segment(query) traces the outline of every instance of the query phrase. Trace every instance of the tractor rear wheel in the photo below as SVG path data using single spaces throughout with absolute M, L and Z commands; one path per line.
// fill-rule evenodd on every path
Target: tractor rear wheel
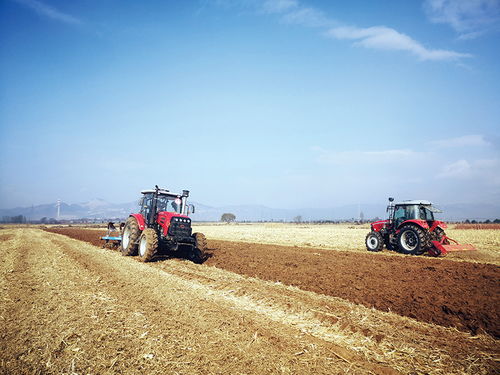
M 382 235 L 378 232 L 374 231 L 370 231 L 372 232 L 368 233 L 365 239 L 365 243 L 368 251 L 377 252 L 381 251 L 382 250 L 384 245 L 384 241 Z
M 426 233 L 419 227 L 415 225 L 405 225 L 401 228 L 397 238 L 397 243 L 399 248 L 399 252 L 404 253 L 402 254 L 418 255 L 422 254 L 426 249 L 427 240 L 426 237 Z
M 133 217 L 129 217 L 126 222 L 123 231 L 122 235 L 122 239 L 120 249 L 121 253 L 126 256 L 132 256 L 137 254 L 137 246 L 138 248 L 137 242 L 139 238 L 140 234 L 139 226 L 136 219 Z
M 153 258 L 157 251 L 158 247 L 158 236 L 155 230 L 151 228 L 146 228 L 143 232 L 139 240 L 138 253 L 140 260 L 144 262 L 149 262 Z

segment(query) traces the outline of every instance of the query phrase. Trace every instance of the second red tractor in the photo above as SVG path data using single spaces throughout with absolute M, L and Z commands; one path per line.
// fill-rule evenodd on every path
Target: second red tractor
M 368 251 L 381 251 L 385 245 L 390 250 L 395 250 L 404 254 L 420 255 L 427 251 L 433 256 L 446 255 L 447 251 L 470 250 L 476 250 L 472 245 L 461 245 L 447 236 L 444 231 L 447 227 L 447 223 L 434 219 L 434 213 L 441 211 L 434 207 L 429 201 L 419 200 L 404 201 L 394 204 L 394 198 L 389 198 L 390 203 L 386 210 L 389 212 L 389 219 L 373 222 L 371 225 L 371 230 L 366 237 L 365 241 Z M 452 245 L 450 241 L 456 243 Z

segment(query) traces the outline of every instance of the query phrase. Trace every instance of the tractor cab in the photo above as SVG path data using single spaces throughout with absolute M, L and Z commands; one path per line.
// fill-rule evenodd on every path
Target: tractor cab
M 177 196 L 173 197 L 165 195 L 159 195 L 157 199 L 157 212 L 164 211 L 176 213 L 181 213 L 181 200 Z M 151 211 L 153 205 L 154 193 L 147 192 L 143 192 L 143 197 L 139 200 L 140 212 L 142 214 L 145 216 Z
M 435 221 L 434 214 L 442 211 L 432 206 L 431 202 L 420 200 L 413 200 L 411 201 L 405 201 L 397 203 L 391 208 L 388 209 L 390 213 L 390 220 L 396 229 L 403 223 L 409 220 L 425 221 L 430 228 Z
M 141 191 L 142 197 L 139 201 L 140 213 L 143 217 L 148 225 L 153 225 L 158 219 L 159 213 L 165 213 L 170 218 L 176 216 L 187 216 L 190 212 L 194 212 L 194 205 L 187 205 L 187 199 L 189 195 L 189 191 L 183 190 L 182 194 L 174 193 L 164 189 L 157 189 L 153 190 L 145 190 Z

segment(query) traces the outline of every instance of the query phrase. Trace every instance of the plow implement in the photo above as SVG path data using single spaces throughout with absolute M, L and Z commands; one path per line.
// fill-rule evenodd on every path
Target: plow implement
M 469 244 L 460 244 L 455 240 L 448 237 L 445 234 L 440 241 L 432 241 L 433 247 L 428 251 L 431 256 L 445 256 L 448 252 L 459 251 L 472 251 L 477 250 L 473 245 Z
M 119 245 L 121 243 L 122 239 L 122 237 L 120 236 L 110 236 L 109 235 L 101 237 L 101 240 L 104 240 L 106 245 L 109 244 L 115 245 Z

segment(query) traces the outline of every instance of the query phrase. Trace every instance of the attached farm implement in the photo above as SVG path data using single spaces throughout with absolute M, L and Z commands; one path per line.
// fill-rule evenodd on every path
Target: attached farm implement
M 435 220 L 434 213 L 441 212 L 428 201 L 420 200 L 405 201 L 393 204 L 394 198 L 389 198 L 389 205 L 387 209 L 389 216 L 388 220 L 383 220 L 371 223 L 371 230 L 366 237 L 365 241 L 368 251 L 381 251 L 385 245 L 387 249 L 397 251 L 404 254 L 419 255 L 423 254 L 427 252 L 430 256 L 445 256 L 448 252 L 476 250 L 474 246 L 469 244 L 461 244 L 447 236 L 444 230 L 448 227 L 444 221 Z
M 130 214 L 128 220 L 120 227 L 122 231 L 118 232 L 112 223 L 108 224 L 108 234 L 100 238 L 108 244 L 119 245 L 122 254 L 128 256 L 138 255 L 139 259 L 145 262 L 151 261 L 157 254 L 174 252 L 196 263 L 201 263 L 205 260 L 206 239 L 202 233 L 192 233 L 190 213 L 194 213 L 195 207 L 186 202 L 190 192 L 184 189 L 182 194 L 174 193 L 156 186 L 153 190 L 141 190 L 142 197 L 139 201 L 140 208 L 139 212 Z M 120 235 L 114 235 L 117 231 Z

